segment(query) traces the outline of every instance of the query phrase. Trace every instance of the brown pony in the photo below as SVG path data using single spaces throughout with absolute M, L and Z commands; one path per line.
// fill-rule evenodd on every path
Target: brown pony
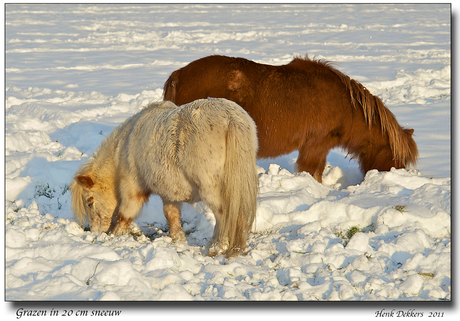
M 199 59 L 172 73 L 164 85 L 164 99 L 181 105 L 200 98 L 221 97 L 234 101 L 245 109 L 256 123 L 259 143 L 258 158 L 271 158 L 298 150 L 297 171 L 308 171 L 320 183 L 329 150 L 335 147 L 341 147 L 357 160 L 363 173 L 373 169 L 388 171 L 391 167 L 402 168 L 415 163 L 418 153 L 416 144 L 412 137 L 413 129 L 405 129 L 400 126 L 391 111 L 387 109 L 379 98 L 373 95 L 361 84 L 331 66 L 329 62 L 323 60 L 295 57 L 289 64 L 278 66 L 260 64 L 246 59 L 214 55 Z

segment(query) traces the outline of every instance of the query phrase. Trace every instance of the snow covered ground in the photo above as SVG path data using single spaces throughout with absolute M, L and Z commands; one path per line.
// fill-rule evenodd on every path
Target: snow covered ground
M 218 5 L 158 4 L 10 5 L 6 5 L 5 190 L 5 299 L 10 300 L 296 300 L 318 301 L 352 300 L 451 301 L 451 272 L 451 35 L 450 6 L 446 4 L 353 4 L 246 4 Z M 161 99 L 163 84 L 171 72 L 198 58 L 212 54 L 239 56 L 263 63 L 286 64 L 295 55 L 307 54 L 336 62 L 336 67 L 361 82 L 373 93 L 381 97 L 403 126 L 413 128 L 421 157 L 414 169 L 360 173 L 356 163 L 345 158 L 346 152 L 335 150 L 330 153 L 322 185 L 318 183 L 307 173 L 293 173 L 296 153 L 269 160 L 260 160 L 260 188 L 256 223 L 250 236 L 248 255 L 235 258 L 202 256 L 202 250 L 212 234 L 214 217 L 203 203 L 183 206 L 183 222 L 189 244 L 174 244 L 168 236 L 160 200 L 153 196 L 136 221 L 137 228 L 133 235 L 117 237 L 86 232 L 73 221 L 69 203 L 68 185 L 79 165 L 88 159 L 110 131 L 149 102 Z M 427 305 L 416 308 L 428 313 Z

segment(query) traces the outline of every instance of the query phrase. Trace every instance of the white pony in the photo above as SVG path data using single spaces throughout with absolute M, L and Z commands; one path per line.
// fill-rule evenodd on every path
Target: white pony
M 109 135 L 94 154 L 77 172 L 70 188 L 72 195 L 72 207 L 75 219 L 83 225 L 88 218 L 90 230 L 99 233 L 106 232 L 118 235 L 128 232 L 132 221 L 136 218 L 150 194 L 158 194 L 163 202 L 163 210 L 170 227 L 169 235 L 175 241 L 187 242 L 180 220 L 182 202 L 194 203 L 203 200 L 212 210 L 216 219 L 216 225 L 208 250 L 209 255 L 225 254 L 230 257 L 240 254 L 246 247 L 247 235 L 251 228 L 255 217 L 258 182 L 256 166 L 256 156 L 258 145 L 255 123 L 245 110 L 231 100 L 217 99 L 201 99 L 179 107 L 171 102 L 153 103 L 127 120 Z

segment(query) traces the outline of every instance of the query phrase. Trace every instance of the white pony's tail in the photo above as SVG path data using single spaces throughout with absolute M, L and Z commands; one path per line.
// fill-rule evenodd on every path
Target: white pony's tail
M 227 257 L 236 256 L 243 252 L 246 246 L 247 237 L 252 227 L 256 214 L 258 186 L 258 177 L 256 165 L 256 156 L 258 145 L 256 131 L 256 127 L 252 119 L 244 111 L 244 117 L 241 122 L 240 119 L 231 119 L 228 128 L 226 143 L 226 158 L 224 168 L 223 183 L 221 199 L 223 204 L 221 224 L 228 240 L 228 246 Z

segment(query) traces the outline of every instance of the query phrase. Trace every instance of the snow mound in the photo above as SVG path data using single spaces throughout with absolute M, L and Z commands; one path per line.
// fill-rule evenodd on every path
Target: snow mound
M 8 299 L 43 300 L 252 300 L 353 300 L 410 299 L 415 298 L 433 300 L 450 299 L 450 179 L 431 180 L 419 176 L 417 172 L 394 170 L 387 172 L 370 171 L 361 184 L 338 190 L 319 183 L 306 173 L 292 173 L 273 164 L 259 176 L 259 197 L 256 223 L 250 236 L 246 254 L 236 258 L 227 259 L 222 256 L 211 258 L 203 255 L 206 242 L 212 235 L 214 221 L 208 208 L 202 204 L 186 207 L 184 211 L 185 228 L 188 233 L 188 244 L 176 244 L 160 229 L 167 230 L 166 224 L 156 220 L 156 214 L 141 218 L 150 222 L 137 221 L 139 233 L 117 237 L 85 231 L 72 220 L 41 213 L 40 198 L 26 207 L 9 202 L 6 208 L 6 294 Z M 154 202 L 148 206 L 151 211 L 161 214 L 161 203 Z M 426 199 L 445 199 L 437 204 L 427 203 Z M 158 233 L 148 234 L 154 225 Z M 61 206 L 68 208 L 68 199 Z

